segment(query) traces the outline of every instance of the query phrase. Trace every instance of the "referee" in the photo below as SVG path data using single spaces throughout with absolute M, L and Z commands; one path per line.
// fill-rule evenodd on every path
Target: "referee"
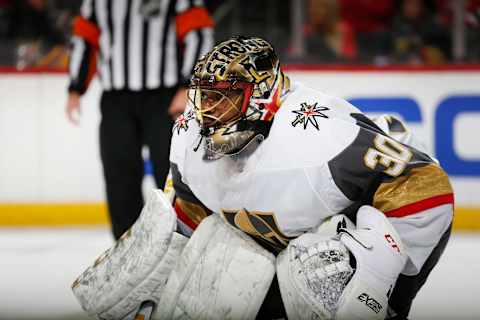
M 98 74 L 103 90 L 101 100 L 100 149 L 105 181 L 108 206 L 114 236 L 117 240 L 137 219 L 143 206 L 142 183 L 144 172 L 142 149 L 144 145 L 148 146 L 155 180 L 158 187 L 163 186 L 169 168 L 169 149 L 173 119 L 184 110 L 186 103 L 186 89 L 193 67 L 200 56 L 210 50 L 213 44 L 213 22 L 203 4 L 202 0 L 84 0 L 78 17 L 74 21 L 69 70 L 70 77 L 69 92 L 66 108 L 67 117 L 74 124 L 78 124 L 80 113 L 80 97 L 86 91 L 93 76 Z

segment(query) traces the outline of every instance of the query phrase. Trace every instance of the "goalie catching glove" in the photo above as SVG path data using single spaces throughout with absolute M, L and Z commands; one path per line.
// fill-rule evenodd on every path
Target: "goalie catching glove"
M 357 214 L 357 227 L 347 226 L 349 220 L 342 216 L 335 216 L 321 226 L 317 232 L 305 234 L 290 242 L 289 246 L 277 257 L 277 275 L 288 318 L 293 319 L 334 319 L 338 320 L 365 319 L 385 319 L 388 307 L 388 296 L 394 286 L 398 276 L 405 266 L 407 258 L 399 236 L 383 213 L 370 206 L 362 206 Z M 331 230 L 334 224 L 338 224 L 338 236 Z M 349 252 L 354 257 L 353 262 Z

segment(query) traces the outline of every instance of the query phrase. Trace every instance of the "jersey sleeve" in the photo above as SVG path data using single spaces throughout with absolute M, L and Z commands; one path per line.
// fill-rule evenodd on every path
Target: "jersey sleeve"
M 69 71 L 70 81 L 68 90 L 83 94 L 87 89 L 96 72 L 98 45 L 100 34 L 100 30 L 97 25 L 94 0 L 84 0 L 80 11 L 80 15 L 75 18 L 73 22 L 73 29 L 71 41 L 72 45 L 69 62 Z
M 181 64 L 181 69 L 182 83 L 187 86 L 195 64 L 198 60 L 213 47 L 213 32 L 214 22 L 204 4 L 202 0 L 194 1 L 177 1 L 175 10 L 176 12 L 175 24 L 177 37 L 183 46 Z
M 329 169 L 335 183 L 340 190 L 353 204 L 343 212 L 355 221 L 355 213 L 361 205 L 371 205 L 383 212 L 398 231 L 408 251 L 409 260 L 402 274 L 412 275 L 417 274 L 430 254 L 445 232 L 451 226 L 454 200 L 453 191 L 446 173 L 430 156 L 389 136 L 371 120 L 361 113 L 351 113 L 360 129 L 354 141 L 328 163 Z
M 177 220 L 180 232 L 186 236 L 190 236 L 203 219 L 212 213 L 193 193 L 187 184 L 182 181 L 182 176 L 176 163 L 171 162 L 170 170 L 173 190 L 175 195 L 173 201 L 173 205 L 177 215 Z

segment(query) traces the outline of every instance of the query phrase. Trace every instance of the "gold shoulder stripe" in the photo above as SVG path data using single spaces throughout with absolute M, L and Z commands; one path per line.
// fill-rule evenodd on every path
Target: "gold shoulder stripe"
M 428 199 L 444 195 L 452 194 L 453 191 L 447 175 L 437 164 L 430 164 L 422 167 L 414 168 L 404 176 L 399 176 L 390 182 L 382 183 L 377 190 L 374 197 L 372 205 L 383 212 L 387 212 Z

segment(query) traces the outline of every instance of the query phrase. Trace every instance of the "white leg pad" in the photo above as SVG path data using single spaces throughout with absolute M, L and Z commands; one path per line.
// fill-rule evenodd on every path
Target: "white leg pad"
M 242 232 L 230 226 L 216 213 L 203 220 L 185 247 L 179 260 L 169 278 L 155 315 L 155 319 L 254 319 L 262 304 L 275 273 L 275 258 L 271 253 L 264 249 L 248 236 Z
M 88 314 L 99 319 L 132 319 L 140 305 L 142 301 L 150 300 L 158 303 L 163 288 L 174 265 L 188 239 L 174 232 L 176 225 L 176 215 L 170 203 L 161 190 L 153 190 L 139 218 L 129 231 L 112 247 L 99 257 L 72 285 L 72 290 L 83 308 Z

